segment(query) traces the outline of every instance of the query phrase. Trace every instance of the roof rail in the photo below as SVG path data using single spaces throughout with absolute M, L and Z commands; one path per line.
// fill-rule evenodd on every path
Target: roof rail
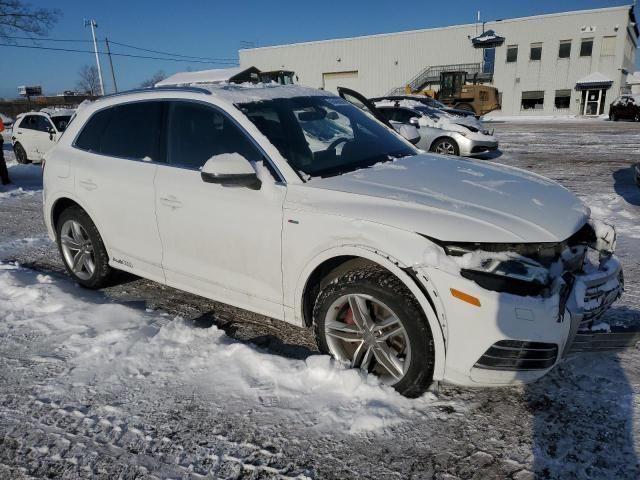
M 207 95 L 211 95 L 210 91 L 204 88 L 197 87 L 191 86 L 161 86 L 159 87 L 141 88 L 124 91 L 102 96 L 97 99 L 98 100 L 131 94 L 137 93 L 152 92 L 160 90 L 165 91 L 176 91 L 185 92 L 202 93 Z

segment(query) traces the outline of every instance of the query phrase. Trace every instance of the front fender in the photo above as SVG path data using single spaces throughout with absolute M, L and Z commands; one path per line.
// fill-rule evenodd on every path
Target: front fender
M 433 337 L 435 354 L 434 379 L 439 380 L 443 379 L 446 353 L 445 340 L 443 334 L 443 329 L 440 321 L 444 321 L 444 316 L 439 314 L 435 309 L 435 305 L 427 292 L 427 285 L 418 285 L 417 281 L 421 281 L 417 276 L 413 278 L 406 272 L 411 270 L 411 266 L 403 263 L 395 257 L 380 250 L 362 245 L 352 244 L 346 244 L 326 249 L 309 260 L 300 273 L 295 289 L 295 299 L 294 312 L 296 324 L 303 325 L 303 297 L 309 278 L 316 268 L 326 261 L 336 257 L 347 256 L 364 258 L 383 267 L 399 278 L 415 297 L 427 318 Z

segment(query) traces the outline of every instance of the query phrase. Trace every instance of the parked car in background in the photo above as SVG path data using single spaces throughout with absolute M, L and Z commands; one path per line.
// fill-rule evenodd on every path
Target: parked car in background
M 72 116 L 73 111 L 67 110 L 47 110 L 38 112 L 29 112 L 18 116 L 15 122 L 11 138 L 14 151 L 17 161 L 22 164 L 31 163 L 40 163 L 45 155 L 55 144 L 65 130 Z
M 421 149 L 447 155 L 472 156 L 478 155 L 497 150 L 498 142 L 490 131 L 478 120 L 471 117 L 463 118 L 452 116 L 440 110 L 429 107 L 417 101 L 404 99 L 398 101 L 382 100 L 375 103 L 375 107 L 392 123 L 415 125 L 420 135 L 417 145 Z
M 161 283 L 313 330 L 321 351 L 350 366 L 376 376 L 406 396 L 419 396 L 434 379 L 470 386 L 493 386 L 535 381 L 561 362 L 571 348 L 576 332 L 596 321 L 621 294 L 621 266 L 614 254 L 615 229 L 590 219 L 589 211 L 573 193 L 550 179 L 516 168 L 424 153 L 371 115 L 329 92 L 296 86 L 227 84 L 155 88 L 103 97 L 79 110 L 67 132 L 47 155 L 44 177 L 44 218 L 50 237 L 57 241 L 68 274 L 80 284 L 94 289 L 107 284 L 114 269 L 121 269 Z M 599 259 L 592 264 L 590 248 Z
M 609 117 L 611 121 L 625 120 L 632 120 L 640 123 L 640 95 L 622 95 L 615 100 L 615 101 L 611 103 L 609 111 Z
M 385 100 L 395 101 L 410 100 L 420 102 L 426 106 L 440 110 L 454 116 L 461 117 L 472 117 L 477 119 L 481 118 L 473 112 L 474 111 L 458 109 L 450 107 L 431 97 L 424 95 L 401 95 L 399 96 L 390 96 L 373 98 L 369 99 L 373 102 L 377 102 Z
M 12 128 L 14 123 L 14 120 L 10 117 L 1 113 L 0 114 L 0 118 L 2 121 L 4 125 L 5 129 L 7 129 L 7 130 Z

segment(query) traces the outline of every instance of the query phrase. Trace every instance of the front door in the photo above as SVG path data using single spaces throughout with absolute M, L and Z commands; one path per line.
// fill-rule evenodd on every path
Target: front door
M 586 90 L 586 93 L 584 99 L 583 115 L 590 116 L 595 116 L 600 114 L 600 108 L 602 97 L 602 89 L 593 89 L 591 90 Z
M 168 126 L 167 165 L 159 165 L 155 182 L 157 219 L 163 246 L 163 266 L 168 284 L 217 300 L 260 312 L 276 318 L 283 318 L 281 246 L 283 208 L 286 186 L 275 183 L 267 169 L 258 166 L 263 160 L 263 156 L 245 133 L 224 113 L 214 107 L 195 102 L 173 101 L 169 109 Z M 231 153 L 239 154 L 259 167 L 263 182 L 260 190 L 203 182 L 200 170 L 208 160 Z
M 35 140 L 34 144 L 35 148 L 35 153 L 34 160 L 41 160 L 44 154 L 48 152 L 55 144 L 56 140 L 56 131 L 48 118 L 42 115 L 38 115 L 37 130 L 34 135 Z

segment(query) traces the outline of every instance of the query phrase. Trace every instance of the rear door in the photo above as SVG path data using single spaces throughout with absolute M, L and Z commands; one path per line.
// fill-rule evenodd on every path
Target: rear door
M 19 124 L 15 135 L 16 137 L 16 142 L 21 144 L 25 151 L 28 159 L 32 160 L 37 158 L 37 150 L 36 145 L 38 137 L 38 115 L 26 115 L 21 120 Z
M 164 132 L 165 101 L 140 101 L 109 107 L 93 114 L 73 145 L 80 150 L 71 161 L 75 176 L 75 190 L 97 225 L 111 255 L 110 262 L 114 267 L 142 275 L 155 280 L 165 282 L 162 267 L 162 248 L 156 220 L 154 182 L 158 164 L 165 161 Z

